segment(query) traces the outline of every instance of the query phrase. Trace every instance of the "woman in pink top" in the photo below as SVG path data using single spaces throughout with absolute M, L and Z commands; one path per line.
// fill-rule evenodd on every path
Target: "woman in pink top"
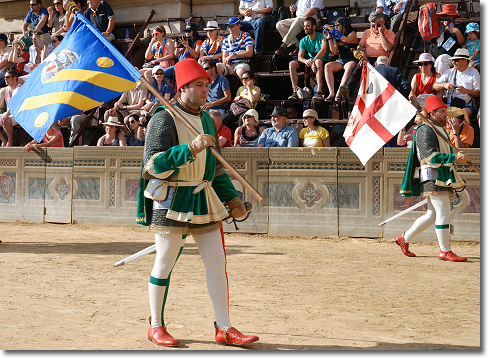
M 42 143 L 38 143 L 35 139 L 25 145 L 24 148 L 25 151 L 30 152 L 32 148 L 47 147 L 64 147 L 64 142 L 62 134 L 59 130 L 55 129 L 51 126 L 46 133 L 42 139 Z

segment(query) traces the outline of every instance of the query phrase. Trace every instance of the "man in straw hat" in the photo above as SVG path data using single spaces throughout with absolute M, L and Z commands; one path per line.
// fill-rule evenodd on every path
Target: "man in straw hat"
M 453 145 L 458 149 L 463 148 L 468 148 L 472 147 L 474 140 L 474 130 L 470 124 L 470 120 L 466 112 L 466 110 L 455 107 L 447 107 L 448 115 L 448 119 L 447 117 L 446 127 L 449 131 L 449 137 Z
M 440 260 L 457 261 L 467 261 L 466 257 L 457 256 L 452 251 L 449 244 L 450 234 L 449 218 L 450 214 L 450 196 L 454 195 L 454 190 L 463 188 L 465 184 L 453 167 L 457 164 L 466 164 L 470 159 L 468 155 L 460 151 L 455 155 L 450 147 L 428 124 L 422 123 L 416 130 L 404 176 L 400 194 L 407 197 L 423 195 L 427 197 L 427 212 L 416 220 L 410 228 L 397 237 L 395 241 L 400 247 L 404 255 L 411 257 L 417 256 L 409 250 L 409 242 L 434 223 L 440 249 L 438 256 Z M 447 137 L 444 127 L 447 119 L 447 107 L 439 97 L 431 96 L 426 99 L 426 110 L 431 121 L 436 128 Z
M 155 233 L 156 257 L 149 281 L 149 299 L 151 314 L 148 339 L 159 345 L 176 346 L 180 343 L 170 335 L 165 328 L 164 311 L 172 270 L 184 246 L 187 235 L 191 234 L 197 246 L 205 266 L 208 292 L 212 301 L 216 319 L 214 323 L 217 342 L 238 345 L 254 342 L 259 337 L 244 335 L 231 326 L 229 315 L 229 302 L 225 252 L 221 220 L 228 216 L 222 201 L 227 202 L 234 218 L 245 215 L 246 210 L 222 165 L 206 148 L 215 146 L 219 150 L 214 122 L 207 112 L 199 108 L 205 104 L 211 79 L 205 70 L 194 59 L 186 59 L 178 62 L 175 67 L 177 90 L 180 96 L 174 106 L 189 123 L 201 134 L 195 137 L 181 120 L 174 118 L 172 112 L 162 107 L 157 108 L 147 128 L 140 185 L 136 220 L 139 224 L 148 225 Z M 160 192 L 145 192 L 146 184 L 159 186 Z

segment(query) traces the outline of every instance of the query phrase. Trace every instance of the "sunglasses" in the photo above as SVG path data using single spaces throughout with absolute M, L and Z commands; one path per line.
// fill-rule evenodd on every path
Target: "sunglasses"
M 309 116 L 304 116 L 303 119 L 306 120 L 311 119 L 315 119 L 315 117 Z
M 342 26 L 339 24 L 335 24 L 332 26 L 336 28 Z
M 232 28 L 238 25 L 236 24 L 232 25 L 228 25 L 228 28 Z
M 40 4 L 35 3 L 37 4 L 29 4 L 31 8 L 32 7 L 39 5 Z
M 5 79 L 12 78 L 15 76 L 4 76 Z
M 420 62 L 419 61 L 418 66 L 427 66 L 431 63 L 429 62 Z
M 372 22 L 371 27 L 375 28 L 379 28 L 382 27 L 382 24 L 377 24 L 373 23 Z
M 160 76 L 164 75 L 164 72 L 157 72 L 154 74 Z
M 58 6 L 56 5 L 62 5 L 62 3 L 61 2 L 57 2 L 52 5 Z
M 129 123 L 132 124 L 137 123 L 135 120 L 130 120 Z
M 451 61 L 457 63 L 459 61 L 464 60 L 462 59 L 454 59 Z M 466 60 L 467 60 L 467 59 L 466 58 Z
M 55 43 L 59 41 L 57 39 L 53 39 L 51 42 L 51 43 Z
M 152 37 L 155 37 L 159 35 L 160 34 L 162 33 L 160 32 L 156 32 L 152 34 Z
M 214 67 L 204 67 L 204 71 L 205 69 L 206 71 L 213 68 Z
M 244 77 L 240 79 L 243 81 L 247 81 L 251 79 L 250 77 Z
M 251 118 L 255 118 L 251 115 L 246 115 L 242 118 L 244 119 Z

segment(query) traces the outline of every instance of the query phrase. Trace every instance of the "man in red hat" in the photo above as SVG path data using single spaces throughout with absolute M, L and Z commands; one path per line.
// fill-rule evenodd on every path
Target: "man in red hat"
M 456 50 L 466 43 L 466 39 L 463 34 L 465 25 L 461 24 L 455 24 L 455 19 L 461 16 L 456 11 L 457 4 L 452 4 L 446 4 L 442 5 L 442 12 L 435 14 L 443 21 L 440 21 L 440 33 L 439 37 L 430 39 L 431 43 L 429 50 L 429 52 L 436 59 L 442 55 L 446 55 L 453 56 Z M 440 63 L 436 62 L 436 71 L 442 74 L 439 70 Z
M 164 309 L 172 270 L 183 249 L 187 235 L 191 234 L 198 248 L 206 269 L 207 288 L 212 301 L 216 319 L 214 323 L 217 342 L 238 345 L 254 342 L 258 340 L 258 336 L 246 336 L 231 326 L 229 315 L 225 249 L 221 220 L 227 216 L 227 212 L 222 202 L 227 202 L 234 217 L 242 217 L 246 210 L 222 165 L 206 148 L 215 146 L 220 151 L 219 145 L 215 140 L 217 132 L 213 120 L 207 112 L 199 109 L 206 101 L 211 78 L 198 62 L 192 59 L 185 59 L 177 63 L 175 67 L 176 83 L 180 96 L 174 105 L 186 120 L 201 134 L 196 137 L 168 110 L 163 107 L 158 107 L 147 128 L 137 210 L 137 223 L 150 227 L 155 232 L 156 256 L 148 287 L 151 315 L 148 339 L 159 345 L 176 346 L 180 343 L 167 332 L 164 320 Z
M 427 213 L 418 218 L 410 228 L 397 237 L 395 241 L 400 247 L 404 255 L 411 257 L 417 256 L 409 250 L 409 242 L 415 237 L 434 223 L 440 249 L 438 256 L 440 260 L 457 261 L 466 261 L 466 257 L 457 256 L 451 250 L 449 242 L 450 230 L 449 220 L 450 214 L 450 197 L 454 197 L 454 190 L 463 188 L 465 184 L 453 167 L 457 164 L 466 164 L 470 159 L 468 155 L 460 151 L 455 155 L 449 144 L 439 136 L 434 129 L 424 122 L 417 128 L 411 148 L 400 193 L 403 196 L 427 196 Z M 425 100 L 426 110 L 433 125 L 448 138 L 447 133 L 444 128 L 447 118 L 447 108 L 443 101 L 437 96 L 430 96 Z

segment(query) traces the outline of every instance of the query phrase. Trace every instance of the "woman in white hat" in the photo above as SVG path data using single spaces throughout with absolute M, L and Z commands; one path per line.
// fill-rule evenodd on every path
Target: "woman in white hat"
M 105 130 L 106 134 L 99 138 L 98 143 L 97 141 L 97 146 L 126 146 L 126 139 L 123 133 L 119 129 L 124 126 L 118 122 L 117 117 L 109 116 L 106 122 L 103 123 Z
M 443 90 L 437 91 L 433 88 L 433 85 L 440 76 L 440 74 L 436 72 L 434 65 L 435 65 L 435 60 L 431 54 L 427 53 L 423 53 L 418 57 L 420 58 L 412 63 L 419 65 L 420 71 L 412 78 L 411 85 L 411 91 L 409 97 L 409 99 L 416 108 L 420 110 L 421 108 L 425 106 L 425 98 L 431 95 L 438 95 L 441 99 L 444 92 Z
M 266 127 L 262 126 L 259 126 L 259 116 L 258 112 L 254 109 L 250 109 L 244 113 L 242 117 L 243 124 L 235 130 L 234 139 L 234 147 L 255 147 L 257 144 L 257 140 Z
M 202 66 L 206 60 L 214 60 L 217 64 L 217 73 L 224 76 L 225 66 L 219 62 L 221 62 L 222 54 L 222 44 L 224 40 L 225 36 L 219 34 L 220 29 L 218 25 L 217 21 L 208 21 L 207 25 L 204 29 L 207 33 L 207 38 L 203 42 L 200 48 L 200 55 L 198 61 Z

